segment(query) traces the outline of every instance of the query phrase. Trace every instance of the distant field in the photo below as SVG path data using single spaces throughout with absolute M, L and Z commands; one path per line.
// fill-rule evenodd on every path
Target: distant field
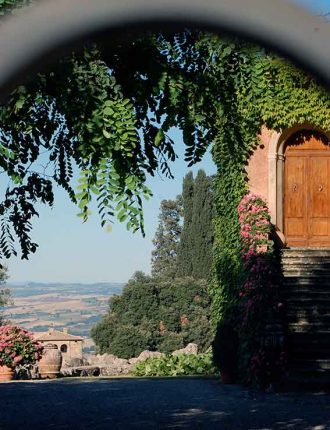
M 43 332 L 52 327 L 59 329 L 67 328 L 69 333 L 89 338 L 91 328 L 106 312 L 108 308 L 108 301 L 110 296 L 121 293 L 124 284 L 116 283 L 74 284 L 55 284 L 30 283 L 23 285 L 17 285 L 8 283 L 8 288 L 10 288 L 14 302 L 13 306 L 7 306 L 4 313 L 6 318 L 10 319 L 12 323 L 18 324 L 33 332 Z M 85 347 L 92 347 L 92 343 L 87 341 Z

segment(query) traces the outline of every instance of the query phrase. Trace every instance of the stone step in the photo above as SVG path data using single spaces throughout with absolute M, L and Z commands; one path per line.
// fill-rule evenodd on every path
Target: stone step
M 291 248 L 282 251 L 282 271 L 284 278 L 284 283 L 281 293 L 286 304 L 287 343 L 289 352 L 289 361 L 290 373 L 288 381 L 306 384 L 330 384 L 330 249 L 320 248 Z
M 306 333 L 288 333 L 288 341 L 289 345 L 294 345 L 294 346 L 308 343 L 312 346 L 330 346 L 330 334 L 328 333 L 320 333 L 316 334 Z
M 286 308 L 286 312 L 290 312 L 291 310 L 295 312 L 300 311 L 306 311 L 306 315 L 309 314 L 316 314 L 324 315 L 330 311 L 330 301 L 328 295 L 322 296 L 318 294 L 313 295 L 312 293 L 297 293 L 293 294 L 282 294 L 281 299 L 285 304 Z
M 309 261 L 305 259 L 300 259 L 302 260 L 294 260 L 284 261 L 282 259 L 282 268 L 285 269 L 290 269 L 295 267 L 298 268 L 309 269 L 313 268 L 320 269 L 324 269 L 329 270 L 330 266 L 330 264 L 329 260 L 325 261 L 319 261 L 317 258 L 316 261 Z
M 310 308 L 321 309 L 328 308 L 329 310 L 330 303 L 330 299 L 327 295 L 323 297 L 318 296 L 320 295 L 305 297 L 297 295 L 288 295 L 285 299 L 287 307 L 287 309 L 290 309 L 292 305 L 296 309 L 300 307 L 301 309 Z
M 330 258 L 330 249 L 328 248 L 287 248 L 282 250 L 281 254 L 283 259 L 284 258 L 295 258 L 304 257 L 302 258 L 309 257 L 317 257 Z
M 323 314 L 314 312 L 306 313 L 308 312 L 296 310 L 298 311 L 295 311 L 289 310 L 286 314 L 286 320 L 289 322 L 301 322 L 299 321 L 308 323 L 319 322 L 326 323 L 330 325 L 330 312 L 327 312 Z
M 308 250 L 301 251 L 293 250 L 288 250 L 282 251 L 281 256 L 282 259 L 299 258 L 310 258 L 312 259 L 317 257 L 318 258 L 325 259 L 330 258 L 330 249 L 324 250 L 326 249 L 314 250 L 310 250 L 312 249 Z
M 289 356 L 293 359 L 298 357 L 299 358 L 315 360 L 316 359 L 323 359 L 330 360 L 330 345 L 318 344 L 313 344 L 311 345 L 307 343 L 302 343 L 299 345 L 288 345 Z
M 294 297 L 296 295 L 300 295 L 307 298 L 307 297 L 311 296 L 311 298 L 317 298 L 318 295 L 321 300 L 325 298 L 330 297 L 330 287 L 320 286 L 314 285 L 316 286 L 302 285 L 289 285 L 288 287 L 287 283 L 284 288 L 282 290 L 282 294 L 286 297 L 290 296 Z
M 324 265 L 322 264 L 329 265 L 330 263 L 330 256 L 328 257 L 324 257 L 312 256 L 314 257 L 308 256 L 303 256 L 299 257 L 295 256 L 282 256 L 282 265 L 285 265 L 290 264 L 288 265 L 297 264 L 302 264 L 311 265 L 309 264 Z
M 318 252 L 312 251 L 306 251 L 296 252 L 298 251 L 292 252 L 283 252 L 281 253 L 281 257 L 282 259 L 299 258 L 310 258 L 312 259 L 317 257 L 323 259 L 325 259 L 330 258 L 330 250 L 325 251 L 327 252 L 321 251 L 316 251 Z
M 300 265 L 294 264 L 296 265 L 289 265 L 283 266 L 282 271 L 284 277 L 288 274 L 292 276 L 292 272 L 297 272 L 299 277 L 302 276 L 306 278 L 307 277 L 311 276 L 312 278 L 315 277 L 315 273 L 320 275 L 323 277 L 328 276 L 329 279 L 330 275 L 330 264 L 327 268 L 323 265 Z
M 282 265 L 282 272 L 285 278 L 285 274 L 287 273 L 289 274 L 293 272 L 297 272 L 299 277 L 301 276 L 305 278 L 310 277 L 309 273 L 313 274 L 310 276 L 314 277 L 316 272 L 317 273 L 318 273 L 324 277 L 324 276 L 328 276 L 329 279 L 330 277 L 330 265 L 323 265 L 309 264 L 311 265 L 304 264 L 300 264 L 294 263 L 296 264 L 288 265 Z
M 286 268 L 282 270 L 282 271 L 284 278 L 291 277 L 316 278 L 320 278 L 325 281 L 324 277 L 325 278 L 329 279 L 330 274 L 330 270 L 328 269 L 316 268 L 311 268 L 289 267 L 291 268 Z
M 285 323 L 288 334 L 310 334 L 315 336 L 319 334 L 324 335 L 330 335 L 330 328 L 329 319 L 325 320 L 326 319 L 318 319 L 306 321 L 301 319 L 299 320 L 293 318 L 287 317 Z M 302 339 L 300 342 L 304 342 Z M 304 343 L 308 343 L 307 341 Z
M 290 361 L 289 364 L 290 367 L 296 370 L 305 371 L 330 371 L 330 359 L 307 359 L 304 358 L 300 359 L 295 359 Z
M 330 336 L 330 327 L 328 324 L 319 322 L 311 323 L 301 323 L 303 322 L 296 323 L 288 322 L 287 325 L 289 332 L 293 333 L 307 333 L 314 334 L 312 333 L 319 334 L 317 333 L 324 334 L 329 334 Z
M 284 285 L 287 286 L 296 286 L 319 287 L 323 289 L 327 289 L 328 288 L 330 292 L 330 275 L 327 279 L 327 277 L 323 277 L 319 279 L 315 279 L 314 277 L 303 276 L 293 277 L 295 276 L 291 276 L 284 279 Z
M 312 318 L 309 319 L 305 318 L 298 318 L 294 316 L 287 316 L 286 320 L 286 324 L 289 330 L 295 330 L 297 326 L 301 327 L 304 331 L 309 330 L 313 331 L 314 329 L 318 327 L 324 331 L 330 331 L 330 316 L 326 317 Z M 309 324 L 310 328 L 308 329 L 307 327 Z
M 301 371 L 303 370 L 298 371 L 291 368 L 288 377 L 282 382 L 281 387 L 282 390 L 290 390 L 294 391 L 307 390 L 322 390 L 330 388 L 330 370 L 315 370 L 311 371 L 309 370 Z
M 285 313 L 285 317 L 289 320 L 293 318 L 304 319 L 310 320 L 311 322 L 319 320 L 321 321 L 329 319 L 329 306 L 319 306 L 311 305 L 302 307 L 299 303 L 295 303 L 291 301 L 286 303 Z
M 324 310 L 329 310 L 330 302 L 329 304 L 330 299 L 328 293 L 324 294 L 305 291 L 300 292 L 298 291 L 291 293 L 282 293 L 281 297 L 283 301 L 290 305 L 288 308 L 289 311 L 291 308 L 291 304 L 295 310 L 300 307 L 304 311 L 306 304 L 307 306 L 306 308 L 309 312 L 311 308 L 316 310 L 320 309 L 324 314 Z
M 293 304 L 296 310 L 298 308 L 305 309 L 306 304 L 308 310 L 311 308 L 316 310 L 320 308 L 322 310 L 329 308 L 330 304 L 330 298 L 328 293 L 324 293 L 324 294 L 305 291 L 296 291 L 291 293 L 287 292 L 288 293 L 282 293 L 281 297 L 282 297 L 283 301 L 290 305 L 288 308 L 289 310 Z

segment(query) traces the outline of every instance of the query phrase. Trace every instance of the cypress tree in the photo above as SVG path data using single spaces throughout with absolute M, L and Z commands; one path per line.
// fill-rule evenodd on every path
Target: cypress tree
M 155 248 L 152 252 L 152 256 L 151 260 L 152 266 L 152 275 L 168 278 L 172 278 L 175 276 L 177 268 L 177 256 L 178 248 L 181 232 L 181 216 L 182 212 L 181 201 L 181 196 L 177 196 L 176 200 L 163 200 L 161 203 L 158 227 L 153 242 Z
M 183 183 L 182 202 L 183 200 L 183 215 L 184 221 L 178 250 L 177 267 L 177 276 L 190 276 L 196 279 L 209 279 L 210 275 L 212 258 L 213 234 L 213 224 L 212 220 L 213 216 L 212 178 L 207 176 L 204 170 L 199 170 L 195 180 L 191 171 L 185 177 Z
M 194 183 L 193 173 L 189 172 L 184 178 L 183 183 L 182 198 L 183 214 L 184 222 L 180 239 L 180 243 L 178 248 L 177 267 L 177 276 L 192 276 L 193 268 L 192 250 L 193 242 L 192 224 L 193 214 L 193 205 Z
M 192 276 L 196 279 L 209 279 L 210 275 L 212 258 L 213 232 L 213 227 L 212 216 L 213 210 L 212 187 L 212 178 L 207 176 L 204 170 L 199 170 L 194 183 L 193 206 L 193 210 L 191 228 L 191 234 L 193 239 L 192 254 Z
M 7 306 L 11 301 L 11 296 L 9 288 L 5 288 L 6 282 L 8 278 L 8 270 L 4 265 L 0 270 L 0 326 L 6 323 L 2 314 L 3 308 L 6 304 Z

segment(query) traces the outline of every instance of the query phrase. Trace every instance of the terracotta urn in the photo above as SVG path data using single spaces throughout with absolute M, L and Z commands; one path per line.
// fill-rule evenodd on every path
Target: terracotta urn
M 1 366 L 0 367 L 0 382 L 9 381 L 13 380 L 14 376 L 14 368 L 6 366 L 7 365 L 3 365 Z
M 58 349 L 57 345 L 53 344 L 46 344 L 44 348 L 43 354 L 41 359 L 39 362 L 39 371 L 41 378 L 45 378 L 52 379 L 59 377 L 60 370 L 62 363 L 62 354 Z

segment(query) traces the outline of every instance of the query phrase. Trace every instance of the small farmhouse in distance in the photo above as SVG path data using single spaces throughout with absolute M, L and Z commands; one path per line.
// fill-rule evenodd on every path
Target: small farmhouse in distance
M 57 345 L 58 349 L 62 354 L 64 361 L 68 362 L 75 358 L 82 359 L 82 350 L 83 338 L 79 336 L 75 336 L 68 333 L 66 327 L 62 331 L 51 329 L 49 331 L 38 336 L 36 334 L 36 340 L 45 345 L 50 343 Z

